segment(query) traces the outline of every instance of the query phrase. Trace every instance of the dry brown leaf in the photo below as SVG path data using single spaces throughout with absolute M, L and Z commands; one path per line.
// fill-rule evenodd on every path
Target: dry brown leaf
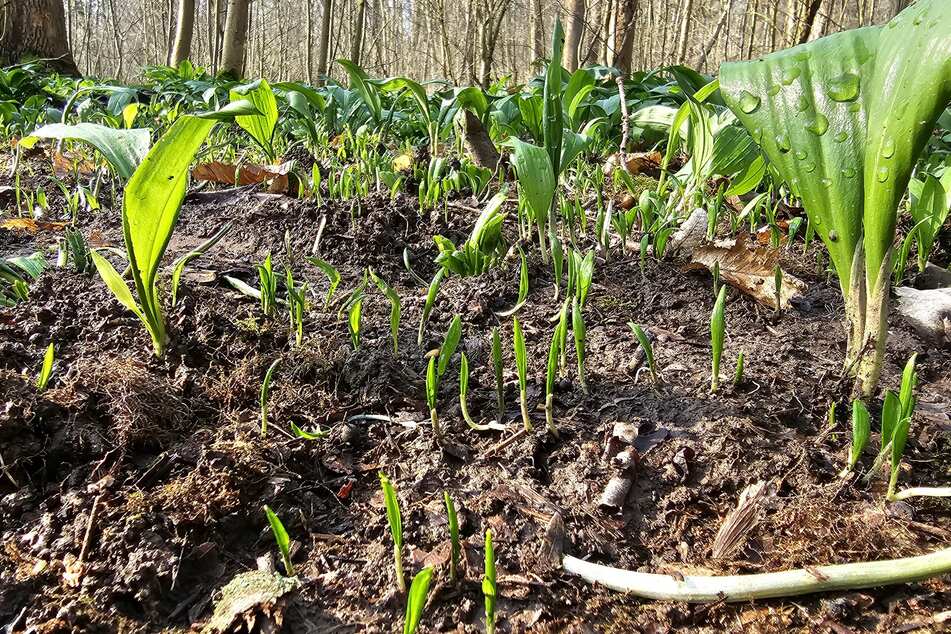
M 728 557 L 740 549 L 752 529 L 758 524 L 763 507 L 768 498 L 772 494 L 772 490 L 764 480 L 746 487 L 742 492 L 736 507 L 725 517 L 715 538 L 712 548 L 712 556 L 715 560 Z
M 293 163 L 289 162 L 274 166 L 251 164 L 238 165 L 214 161 L 197 165 L 192 172 L 192 176 L 197 180 L 201 180 L 224 184 L 242 186 L 271 182 L 269 189 L 270 193 L 287 193 L 296 194 L 296 190 L 291 186 L 297 182 L 291 173 Z
M 774 272 L 779 260 L 779 252 L 775 249 L 751 246 L 745 238 L 741 237 L 735 240 L 731 246 L 707 245 L 698 246 L 692 253 L 692 259 L 687 268 L 705 267 L 711 272 L 718 261 L 721 280 L 747 294 L 763 305 L 775 309 L 776 305 L 776 289 Z M 804 281 L 783 271 L 781 287 L 781 309 L 789 308 L 792 299 L 801 296 L 807 287 Z
M 656 151 L 644 152 L 627 153 L 625 157 L 628 171 L 631 175 L 636 175 L 648 172 L 654 172 L 659 169 L 662 159 L 660 152 Z M 605 174 L 610 175 L 614 169 L 621 165 L 621 161 L 620 152 L 608 158 L 603 167 Z
M 41 230 L 46 231 L 53 231 L 62 229 L 68 223 L 62 222 L 55 222 L 39 221 L 29 218 L 15 218 L 3 221 L 0 225 L 0 229 L 4 229 L 12 231 L 25 231 L 31 233 L 35 233 Z
M 60 178 L 65 178 L 74 174 L 74 170 L 78 170 L 78 173 L 83 176 L 88 176 L 94 174 L 96 170 L 94 163 L 87 159 L 79 157 L 74 157 L 69 154 L 62 154 L 58 152 L 54 152 L 52 159 L 52 163 L 54 174 Z

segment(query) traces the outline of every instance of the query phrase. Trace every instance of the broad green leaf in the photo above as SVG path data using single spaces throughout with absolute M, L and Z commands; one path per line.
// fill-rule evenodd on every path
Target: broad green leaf
M 457 347 L 461 338 L 462 331 L 461 322 L 459 315 L 454 315 L 446 334 L 442 345 L 439 352 L 437 371 L 440 378 L 444 375 L 448 367 L 449 362 Z
M 433 571 L 433 567 L 426 567 L 416 574 L 413 580 L 408 594 L 406 611 L 403 632 L 405 634 L 414 634 L 418 628 L 426 602 Z
M 864 403 L 860 400 L 856 399 L 853 403 L 852 416 L 852 443 L 849 454 L 848 468 L 852 469 L 858 460 L 866 445 L 870 434 L 870 415 Z
M 935 239 L 947 219 L 949 210 L 946 194 L 941 182 L 932 175 L 928 174 L 919 196 L 914 198 L 910 206 L 910 211 L 916 223 L 921 223 L 918 232 L 918 248 L 919 268 L 923 272 L 934 246 Z
M 178 219 L 187 184 L 188 167 L 216 122 L 184 115 L 177 120 L 153 147 L 127 184 L 123 201 L 123 228 L 128 255 L 144 318 L 155 329 L 160 328 L 164 336 L 164 324 L 157 294 L 156 279 L 161 261 Z
M 140 310 L 129 288 L 126 284 L 122 277 L 115 269 L 110 262 L 103 257 L 95 250 L 90 250 L 90 255 L 97 269 L 107 286 L 121 303 L 125 307 L 135 313 L 139 317 L 144 319 Z
M 378 88 L 371 83 L 369 78 L 361 67 L 346 59 L 338 59 L 337 63 L 342 66 L 349 76 L 351 89 L 356 91 L 367 106 L 369 110 L 374 122 L 378 124 L 382 122 L 382 106 Z
M 885 396 L 881 418 L 881 449 L 884 450 L 887 445 L 892 441 L 894 431 L 901 417 L 901 402 L 898 396 L 892 391 L 888 391 Z
M 38 376 L 36 384 L 39 391 L 45 390 L 48 384 L 52 371 L 55 354 L 55 347 L 52 341 L 48 346 L 45 352 L 41 370 Z
M 267 154 L 269 159 L 274 159 L 273 148 L 273 138 L 279 115 L 276 98 L 270 86 L 266 80 L 262 79 L 255 82 L 231 89 L 229 98 L 233 101 L 248 100 L 261 114 L 241 115 L 235 117 L 236 123 L 251 135 Z
M 265 505 L 264 510 L 276 542 L 283 558 L 288 576 L 294 576 L 295 572 L 290 557 L 290 539 L 288 534 L 282 523 L 275 513 L 271 510 L 269 506 Z
M 64 124 L 53 123 L 35 130 L 27 137 L 83 141 L 95 147 L 124 181 L 130 179 L 138 166 L 149 152 L 150 132 L 146 129 L 134 129 L 130 130 L 116 129 L 92 123 Z M 21 144 L 28 140 L 24 139 Z
M 413 97 L 417 107 L 425 120 L 431 121 L 433 116 L 430 110 L 428 95 L 422 85 L 406 77 L 399 77 L 389 79 L 380 86 L 380 89 L 387 92 L 393 92 L 403 90 L 408 90 Z
M 220 121 L 232 121 L 239 116 L 259 116 L 263 114 L 252 102 L 247 99 L 240 99 L 229 103 L 216 110 L 197 112 L 194 116 L 198 118 Z
M 505 144 L 513 149 L 513 160 L 522 194 L 529 205 L 536 219 L 546 218 L 554 196 L 556 181 L 549 155 L 544 148 L 524 142 L 512 136 Z

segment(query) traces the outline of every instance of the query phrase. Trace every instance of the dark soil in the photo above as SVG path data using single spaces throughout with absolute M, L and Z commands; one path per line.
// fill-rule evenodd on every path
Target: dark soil
M 951 503 L 921 499 L 885 506 L 882 478 L 867 486 L 839 478 L 848 442 L 848 382 L 841 380 L 844 341 L 839 290 L 800 243 L 784 253 L 783 267 L 810 284 L 797 308 L 777 317 L 734 290 L 729 297 L 724 376 L 730 376 L 739 351 L 747 358 L 745 379 L 709 394 L 709 319 L 714 299 L 709 275 L 686 271 L 677 262 L 650 262 L 642 275 L 635 257 L 598 258 L 585 318 L 588 327 L 587 396 L 577 384 L 573 352 L 554 402 L 560 440 L 545 434 L 540 402 L 556 303 L 550 269 L 531 251 L 531 294 L 518 316 L 525 329 L 530 359 L 529 397 L 537 432 L 521 436 L 510 319 L 494 316 L 517 301 L 518 257 L 479 278 L 447 278 L 420 348 L 415 338 L 427 290 L 401 264 L 407 247 L 416 273 L 428 281 L 435 271 L 433 233 L 461 240 L 474 221 L 467 202 L 434 215 L 419 214 L 412 199 L 375 197 L 352 204 L 310 202 L 246 193 L 188 198 L 166 261 L 196 247 L 229 219 L 235 224 L 220 245 L 186 269 L 178 305 L 167 310 L 173 343 L 165 360 L 156 360 L 143 326 L 113 298 L 98 276 L 52 268 L 31 286 L 29 301 L 0 313 L 0 528 L 0 623 L 18 632 L 184 631 L 208 621 L 218 592 L 235 574 L 257 568 L 260 556 L 278 557 L 262 506 L 273 507 L 297 545 L 293 562 L 304 584 L 278 606 L 286 632 L 401 631 L 404 600 L 393 583 L 392 550 L 377 473 L 383 471 L 396 483 L 402 509 L 409 576 L 426 564 L 439 567 L 422 624 L 426 631 L 482 631 L 482 537 L 492 528 L 499 571 L 501 631 L 937 631 L 951 606 L 951 584 L 945 579 L 878 589 L 752 603 L 693 606 L 640 600 L 590 586 L 554 568 L 540 553 L 554 514 L 564 519 L 564 552 L 622 568 L 685 573 L 744 573 L 922 554 L 948 545 Z M 903 485 L 946 486 L 951 474 L 951 353 L 932 349 L 896 321 L 890 336 L 883 387 L 896 388 L 905 359 L 919 351 L 920 399 L 901 478 Z M 463 317 L 463 348 L 472 367 L 469 410 L 482 422 L 496 414 L 489 331 L 499 325 L 505 350 L 507 432 L 470 432 L 460 417 L 455 363 L 442 383 L 439 412 L 448 436 L 443 449 L 434 440 L 425 406 L 425 354 L 438 346 L 454 312 Z M 254 267 L 269 251 L 283 273 L 285 230 L 290 232 L 296 278 L 308 280 L 314 293 L 301 348 L 294 347 L 284 312 L 264 319 L 256 302 L 233 291 L 221 277 L 226 273 L 257 285 Z M 602 454 L 618 421 L 639 427 L 637 479 L 620 514 L 599 508 L 599 497 L 615 470 Z M 389 337 L 389 303 L 371 284 L 364 310 L 361 344 L 355 351 L 336 305 L 360 280 L 370 266 L 399 291 L 404 309 L 397 355 Z M 760 521 L 730 558 L 712 559 L 711 546 L 720 524 L 746 486 L 762 481 L 774 491 Z M 442 492 L 448 491 L 459 508 L 464 555 L 461 582 L 448 582 L 449 543 Z M 82 215 L 79 227 L 94 245 L 122 245 L 117 210 Z M 35 234 L 0 230 L 0 254 L 8 257 L 48 248 L 58 234 L 45 229 Z M 327 278 L 306 260 L 324 218 L 319 254 L 344 275 L 331 310 L 322 309 Z M 663 382 L 653 387 L 628 326 L 630 319 L 650 329 Z M 259 391 L 265 370 L 280 358 L 269 402 L 269 433 L 260 433 Z M 56 362 L 49 390 L 38 394 L 33 383 L 49 341 L 56 343 Z M 302 440 L 289 433 L 290 424 L 329 430 L 320 440 Z M 839 403 L 837 423 L 830 428 L 826 415 L 832 402 Z M 88 531 L 84 565 L 73 575 Z

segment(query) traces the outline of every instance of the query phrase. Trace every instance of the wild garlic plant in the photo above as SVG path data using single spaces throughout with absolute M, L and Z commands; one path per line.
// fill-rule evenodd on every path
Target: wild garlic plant
M 641 326 L 632 322 L 627 322 L 638 341 L 641 348 L 644 352 L 645 360 L 647 362 L 652 381 L 655 385 L 659 383 L 659 379 L 655 357 L 651 341 L 647 334 Z
M 586 396 L 588 393 L 588 388 L 585 373 L 586 337 L 586 328 L 583 317 L 581 306 L 577 296 L 571 298 L 572 306 L 572 330 L 575 349 L 579 382 L 582 391 Z
M 307 294 L 308 283 L 306 282 L 298 286 L 295 281 L 290 267 L 285 268 L 286 300 L 290 325 L 294 337 L 295 347 L 301 347 L 303 339 L 303 325 L 304 317 L 308 309 Z
M 513 318 L 513 337 L 514 353 L 518 377 L 519 387 L 520 407 L 522 419 L 525 430 L 529 432 L 533 431 L 533 426 L 530 419 L 527 402 L 527 356 L 524 335 L 520 324 L 517 318 Z
M 396 585 L 399 592 L 406 592 L 406 587 L 403 570 L 402 554 L 403 542 L 403 531 L 401 514 L 395 488 L 387 476 L 381 472 L 379 478 L 383 494 L 387 520 L 393 541 L 394 563 L 394 572 Z
M 369 269 L 369 273 L 370 277 L 390 303 L 391 307 L 390 318 L 390 327 L 393 346 L 393 354 L 397 356 L 398 350 L 398 339 L 401 316 L 401 302 L 398 293 L 381 277 L 372 270 L 374 269 Z
M 414 576 L 407 598 L 406 610 L 404 624 L 403 634 L 414 634 L 418 628 L 426 604 L 429 588 L 433 573 L 433 567 L 424 567 L 421 571 Z
M 497 422 L 501 424 L 504 419 L 505 411 L 504 381 L 503 376 L 504 371 L 501 339 L 499 329 L 496 325 L 492 330 L 491 353 L 496 386 L 497 406 Z
M 494 634 L 496 623 L 497 579 L 496 575 L 495 558 L 492 534 L 491 530 L 487 530 L 485 534 L 485 559 L 484 574 L 482 582 L 482 588 L 485 606 L 486 634 Z
M 261 430 L 260 432 L 262 437 L 266 435 L 268 422 L 268 404 L 273 377 L 280 363 L 280 358 L 273 361 L 266 371 L 259 394 L 259 401 Z
M 441 443 L 443 439 L 443 432 L 439 420 L 437 408 L 438 388 L 443 376 L 448 369 L 449 361 L 457 349 L 461 336 L 461 321 L 459 315 L 454 315 L 437 355 L 430 356 L 427 369 L 426 382 L 426 395 L 433 428 L 437 441 Z
M 36 383 L 37 391 L 42 392 L 47 388 L 52 372 L 55 356 L 55 347 L 52 341 L 46 349 L 40 371 L 37 377 Z
M 291 560 L 290 545 L 290 538 L 285 528 L 277 515 L 273 512 L 269 506 L 265 505 L 264 510 L 277 545 L 282 558 L 287 577 L 293 577 L 297 574 Z
M 711 393 L 715 393 L 719 386 L 719 380 L 720 364 L 723 352 L 725 331 L 725 314 L 726 286 L 721 286 L 712 312 L 710 326 L 712 357 Z

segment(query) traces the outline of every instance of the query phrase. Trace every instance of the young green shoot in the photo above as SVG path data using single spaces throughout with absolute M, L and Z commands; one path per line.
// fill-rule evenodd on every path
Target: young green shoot
M 434 305 L 442 282 L 447 272 L 447 268 L 440 268 L 436 273 L 429 285 L 426 300 L 419 327 L 418 334 L 417 345 L 421 347 L 423 344 L 423 339 L 426 326 L 428 323 L 432 309 Z
M 341 276 L 337 269 L 327 262 L 317 257 L 307 257 L 307 261 L 314 265 L 322 271 L 328 279 L 329 286 L 324 305 L 326 309 L 330 304 L 332 298 L 341 280 Z
M 281 554 L 287 576 L 292 577 L 296 575 L 295 570 L 291 561 L 290 544 L 289 536 L 282 523 L 275 513 L 271 510 L 269 506 L 265 505 L 264 510 L 279 550 Z
M 494 549 L 491 530 L 487 530 L 485 536 L 485 566 L 482 586 L 485 602 L 486 634 L 494 634 L 495 630 L 495 612 L 497 593 L 496 575 Z
M 38 391 L 42 392 L 47 388 L 52 372 L 55 353 L 54 343 L 52 341 L 48 346 L 45 352 L 43 361 L 40 372 L 37 378 L 36 385 Z
M 303 320 L 308 306 L 306 295 L 308 286 L 306 282 L 298 287 L 295 282 L 290 267 L 285 270 L 285 279 L 287 294 L 286 298 L 290 323 L 296 347 L 301 347 L 303 336 Z
M 527 357 L 524 337 L 521 326 L 517 318 L 513 319 L 513 333 L 514 351 L 518 376 L 521 414 L 525 430 L 529 432 L 533 431 L 533 426 L 529 416 L 527 402 Z
M 584 367 L 585 363 L 585 355 L 586 327 L 584 322 L 580 303 L 577 297 L 572 297 L 572 328 L 576 355 L 579 383 L 584 394 L 588 394 L 588 388 L 586 380 Z
M 277 358 L 268 368 L 261 386 L 259 402 L 260 406 L 261 432 L 261 437 L 266 436 L 268 419 L 268 401 L 274 374 L 281 360 Z
M 272 258 L 269 252 L 263 263 L 257 267 L 259 279 L 260 304 L 263 313 L 267 316 L 273 315 L 277 302 L 277 277 L 274 272 L 272 264 Z
M 407 599 L 406 609 L 403 634 L 414 634 L 418 628 L 427 599 L 428 592 L 433 572 L 433 567 L 426 567 L 414 576 Z
M 395 488 L 386 475 L 381 472 L 379 477 L 384 498 L 387 519 L 394 544 L 394 565 L 396 584 L 399 592 L 406 592 L 402 561 L 403 536 L 401 514 Z
M 393 353 L 395 356 L 398 352 L 398 337 L 401 314 L 401 302 L 399 296 L 391 286 L 371 269 L 369 272 L 371 278 L 391 304 L 390 321 L 391 336 L 393 344 Z
M 712 366 L 711 387 L 710 392 L 715 393 L 719 386 L 719 380 L 720 364 L 724 345 L 725 325 L 725 312 L 726 286 L 722 286 L 719 291 L 711 317 L 710 328 L 712 352 Z
M 525 304 L 529 290 L 529 285 L 528 268 L 525 253 L 519 246 L 518 250 L 520 255 L 520 266 L 519 281 L 518 298 L 515 306 L 507 310 L 496 313 L 497 317 L 506 317 L 511 316 L 518 312 Z
M 868 410 L 861 400 L 855 399 L 852 405 L 852 442 L 850 447 L 846 466 L 841 475 L 844 477 L 849 475 L 853 470 L 863 451 L 869 439 L 870 433 L 870 418 Z
M 627 323 L 635 335 L 644 353 L 645 357 L 651 376 L 652 382 L 656 385 L 659 381 L 655 356 L 650 339 L 641 326 L 632 322 Z
M 448 492 L 444 490 L 444 502 L 446 506 L 451 548 L 450 559 L 450 581 L 455 583 L 458 577 L 459 562 L 461 551 L 458 518 L 454 503 Z
M 736 363 L 736 367 L 733 382 L 734 386 L 738 386 L 743 382 L 744 378 L 744 369 L 745 360 L 744 353 L 742 350 L 738 355 Z
M 559 368 L 559 359 L 561 351 L 562 329 L 566 327 L 563 322 L 559 322 L 554 331 L 551 342 L 549 352 L 546 371 L 545 396 L 545 405 L 544 409 L 547 429 L 554 437 L 558 438 L 558 434 L 557 429 L 554 423 L 553 412 L 553 396 Z

